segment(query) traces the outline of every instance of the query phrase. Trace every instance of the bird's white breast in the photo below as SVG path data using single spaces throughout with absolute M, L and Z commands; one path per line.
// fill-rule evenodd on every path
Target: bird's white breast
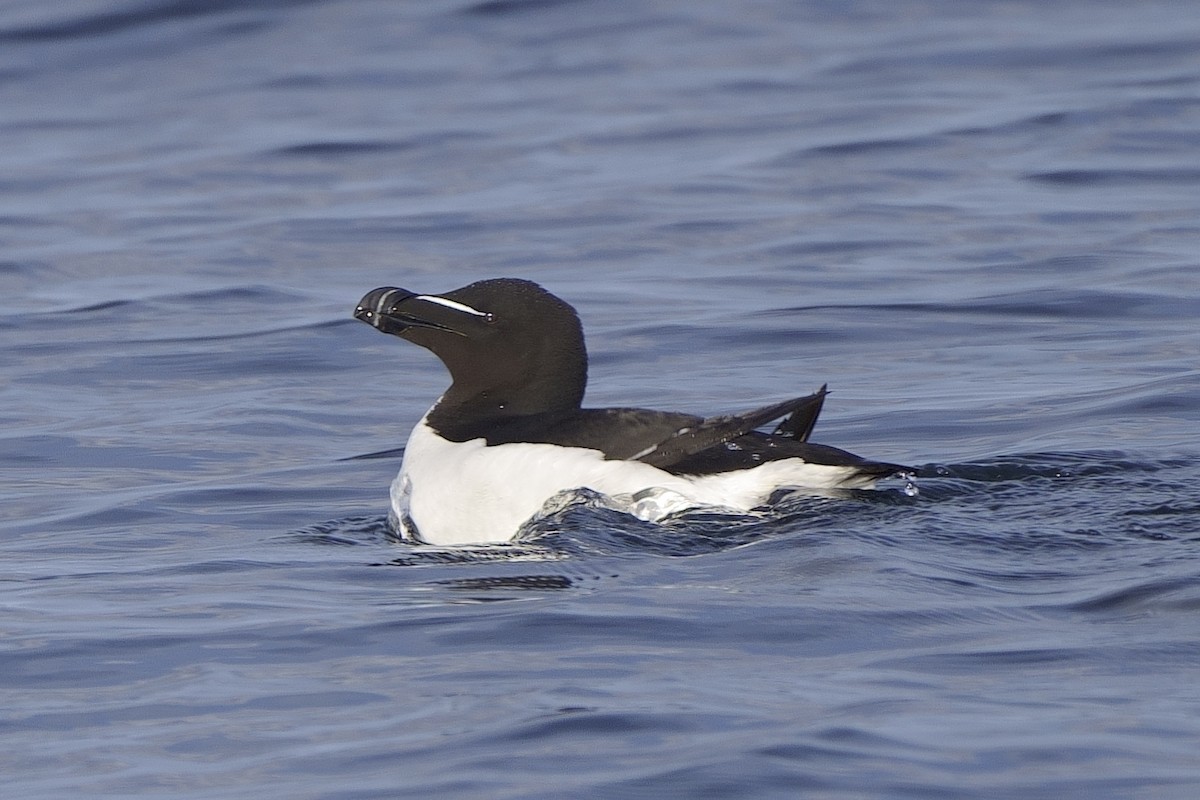
M 772 491 L 784 485 L 823 488 L 842 485 L 853 469 L 808 464 L 798 459 L 775 460 L 750 469 L 697 477 L 677 476 L 638 461 L 606 460 L 600 451 L 538 443 L 515 443 L 487 446 L 483 439 L 455 443 L 442 438 L 422 419 L 410 436 L 399 475 L 391 487 L 392 512 L 406 535 L 431 544 L 447 545 L 506 542 L 557 493 L 585 487 L 627 504 L 629 511 L 652 521 L 688 507 L 715 507 L 742 513 L 762 504 Z M 673 500 L 665 503 L 638 503 L 634 496 L 655 488 Z

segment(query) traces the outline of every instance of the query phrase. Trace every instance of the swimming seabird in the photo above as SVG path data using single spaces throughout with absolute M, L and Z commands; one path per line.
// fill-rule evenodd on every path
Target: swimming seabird
M 582 408 L 587 378 L 587 357 L 580 320 L 573 307 L 529 280 L 487 279 L 437 296 L 383 286 L 365 294 L 353 315 L 381 331 L 423 346 L 439 357 L 450 373 L 451 386 L 415 426 L 405 448 L 401 469 L 391 488 L 391 519 L 405 539 L 439 545 L 506 542 L 554 496 L 566 490 L 588 489 L 625 502 L 630 512 L 655 521 L 679 510 L 702 508 L 744 513 L 762 505 L 775 490 L 787 487 L 818 489 L 869 487 L 882 477 L 909 471 L 905 466 L 867 460 L 838 448 L 807 442 L 824 402 L 827 389 L 743 413 L 709 417 L 636 408 Z M 781 419 L 771 434 L 755 429 Z

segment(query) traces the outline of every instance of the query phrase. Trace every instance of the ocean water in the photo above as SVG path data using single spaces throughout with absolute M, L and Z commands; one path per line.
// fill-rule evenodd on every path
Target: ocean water
M 1200 787 L 1200 11 L 1177 2 L 735 2 L 67 0 L 0 4 L 0 766 L 7 797 L 110 798 L 1195 798 Z M 386 283 L 434 293 L 502 274 L 537 280 L 579 308 L 592 351 L 590 402 L 719 413 L 832 387 L 814 440 L 919 468 L 917 497 L 896 481 L 840 497 L 792 497 L 761 519 L 694 516 L 657 528 L 585 501 L 563 505 L 509 546 L 452 550 L 400 543 L 386 527 L 387 488 L 400 460 L 360 456 L 397 447 L 447 382 L 435 358 L 349 318 L 363 292 Z

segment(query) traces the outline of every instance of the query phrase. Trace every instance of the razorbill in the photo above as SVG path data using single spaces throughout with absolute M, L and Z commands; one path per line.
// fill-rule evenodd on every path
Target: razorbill
M 480 281 L 438 296 L 385 286 L 366 293 L 353 315 L 379 330 L 425 347 L 439 357 L 450 373 L 452 384 L 415 427 L 405 447 L 401 469 L 391 488 L 391 520 L 407 540 L 442 545 L 506 542 L 555 495 L 566 490 L 589 489 L 620 501 L 629 512 L 653 521 L 687 508 L 710 508 L 743 513 L 761 505 L 779 488 L 866 488 L 882 477 L 910 470 L 899 465 L 865 460 L 843 450 L 806 441 L 821 410 L 827 389 L 744 413 L 711 417 L 633 408 L 581 408 L 587 377 L 587 358 L 580 320 L 573 307 L 531 281 L 505 278 Z M 781 418 L 772 434 L 755 429 Z

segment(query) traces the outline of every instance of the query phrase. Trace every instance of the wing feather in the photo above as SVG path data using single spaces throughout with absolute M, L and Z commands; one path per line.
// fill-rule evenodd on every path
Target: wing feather
M 636 460 L 664 469 L 699 452 L 742 436 L 771 421 L 788 416 L 777 428 L 777 434 L 794 437 L 799 432 L 799 441 L 805 441 L 815 424 L 827 393 L 827 387 L 823 386 L 816 393 L 770 405 L 744 413 L 712 417 L 676 429 L 671 435 L 654 445 L 653 449 L 637 456 Z

